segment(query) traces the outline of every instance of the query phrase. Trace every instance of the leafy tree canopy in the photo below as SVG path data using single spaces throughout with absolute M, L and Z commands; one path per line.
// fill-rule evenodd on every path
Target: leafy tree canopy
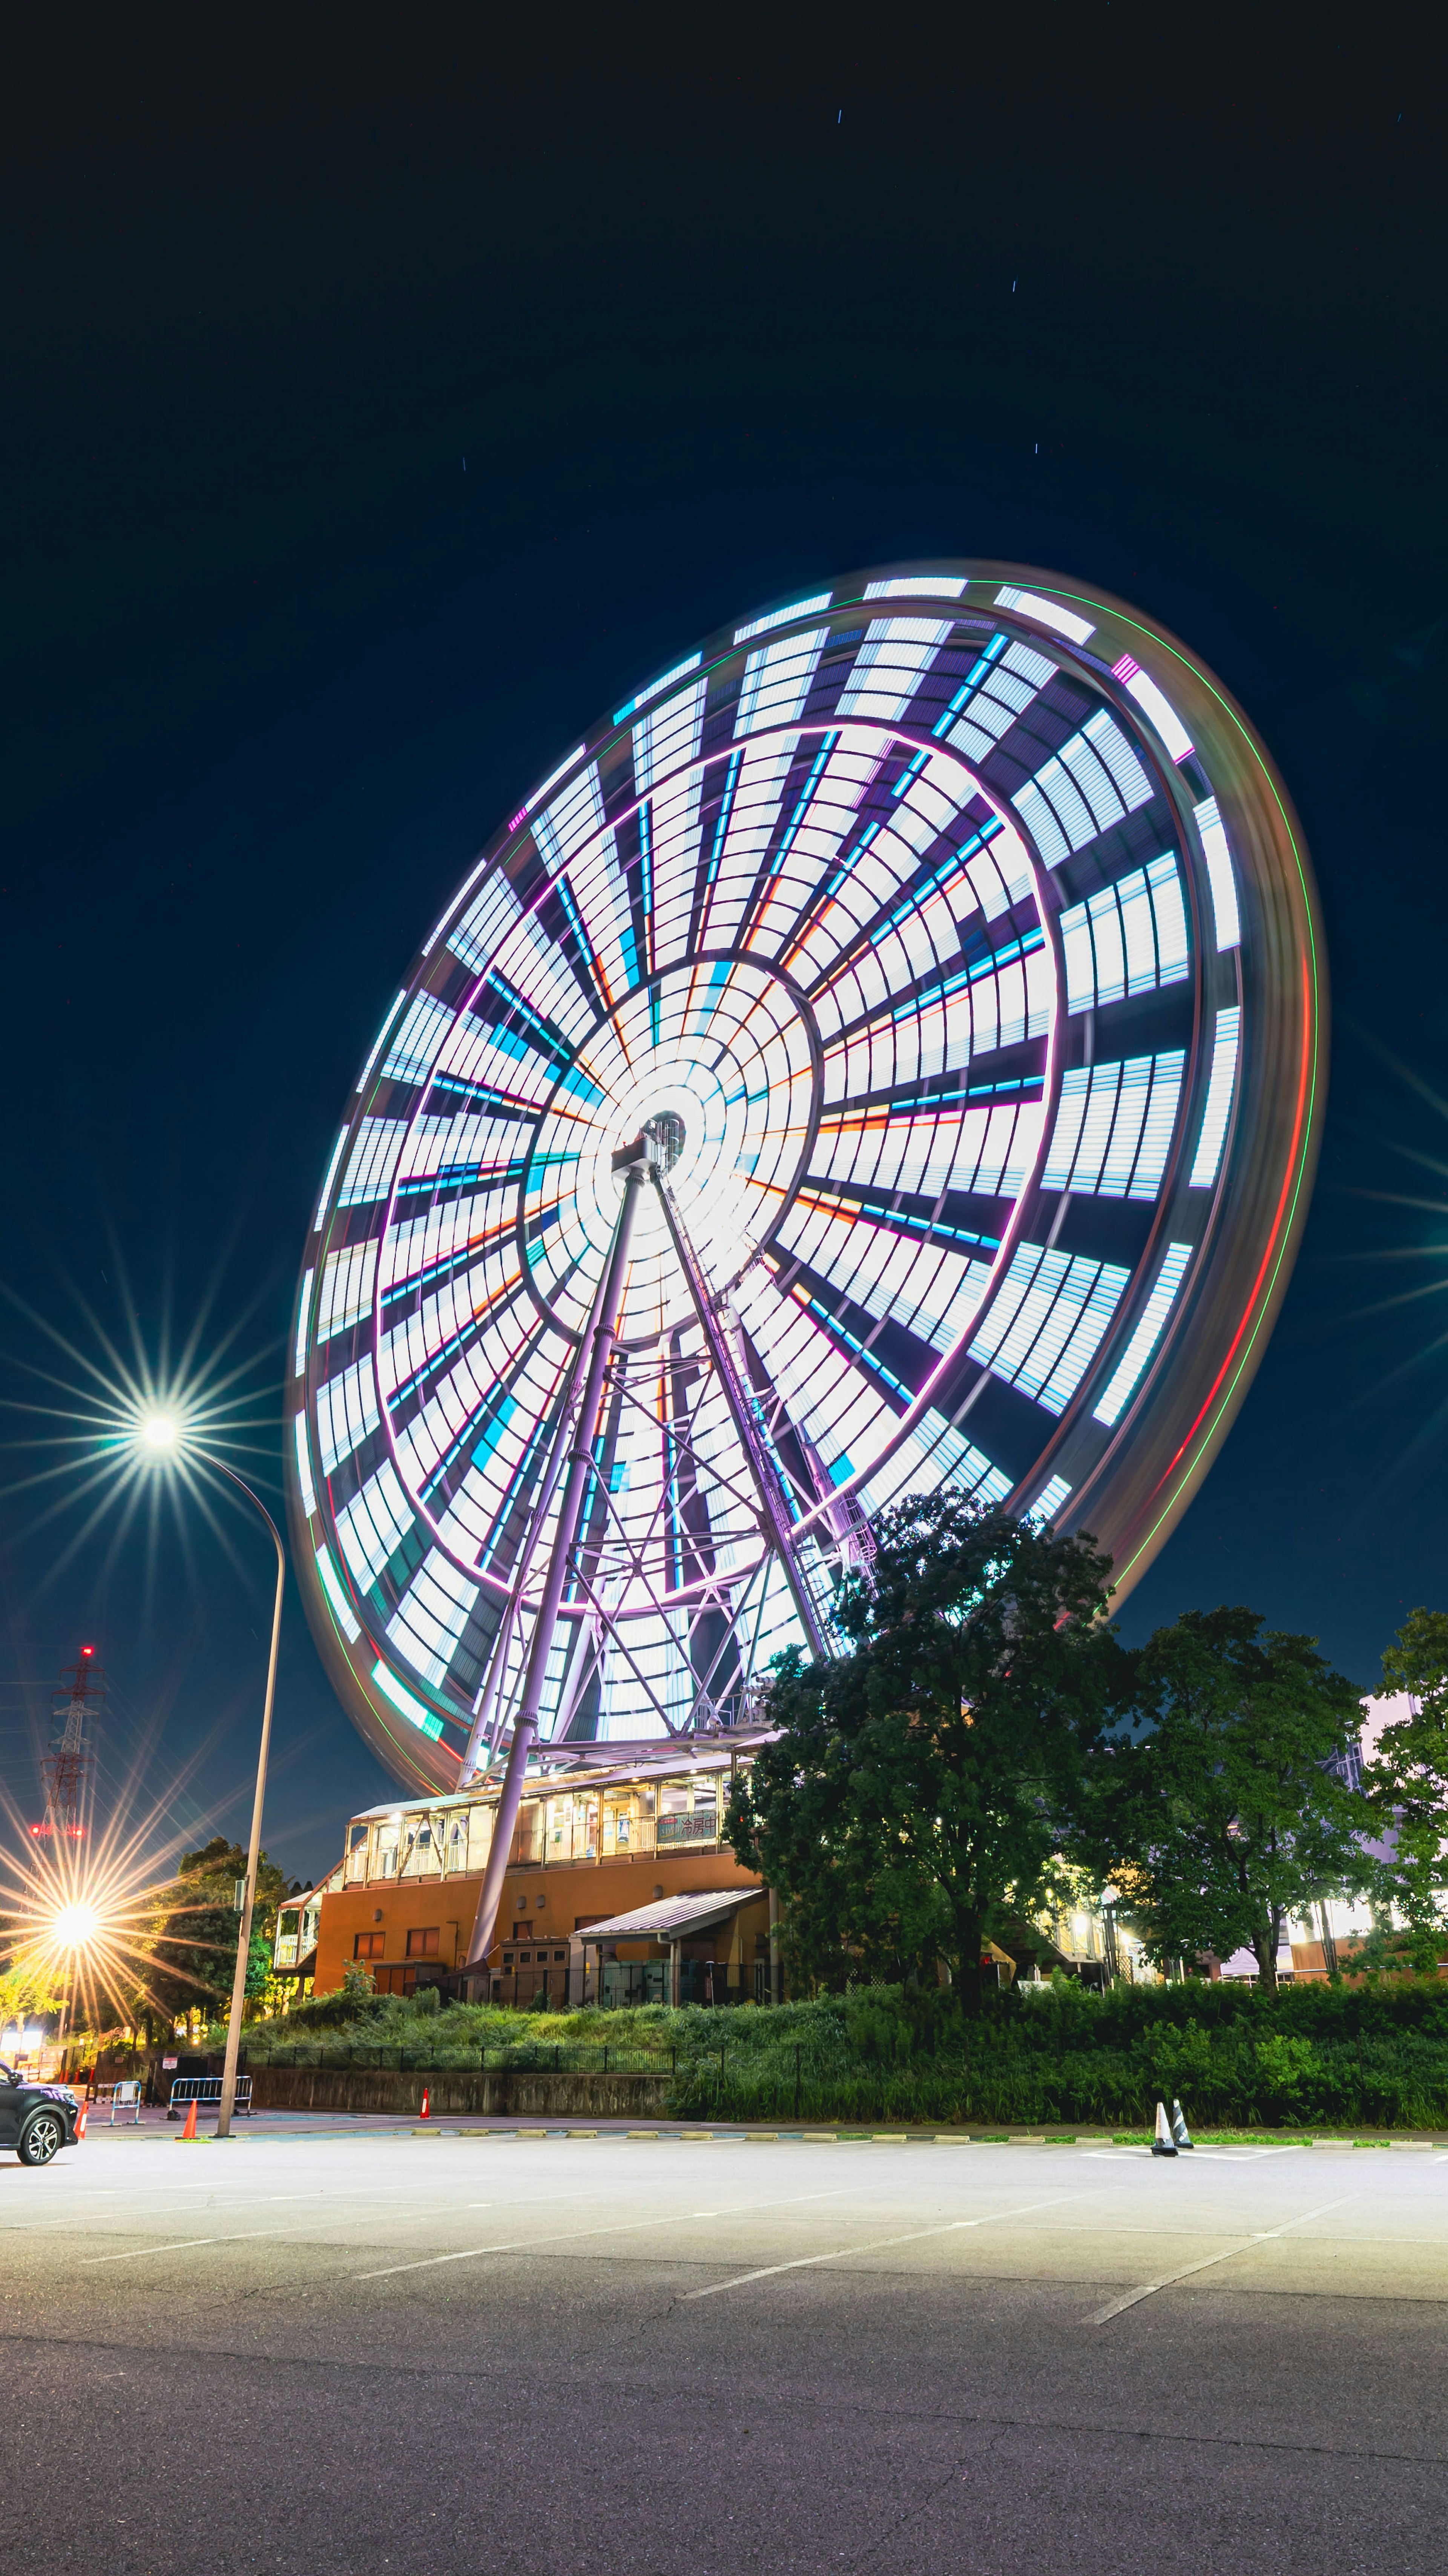
M 768 1713 L 782 1731 L 732 1793 L 726 1828 L 736 1853 L 781 1895 L 786 1939 L 798 1966 L 829 1984 L 850 1975 L 949 1971 L 969 2009 L 979 2008 L 981 1947 L 1009 1913 L 1033 1902 L 1050 1870 L 1063 1826 L 1078 1804 L 1084 1769 L 1124 1697 L 1130 1666 L 1104 1620 L 1109 1565 L 1086 1537 L 1067 1537 L 940 1492 L 900 1504 L 879 1515 L 871 1577 L 850 1582 L 835 1615 L 849 1651 L 833 1662 L 808 1664 L 796 1650 L 776 1665 Z
M 245 1877 L 247 1856 L 243 1848 L 219 1835 L 202 1848 L 182 1856 L 176 1878 L 154 1890 L 152 1916 L 145 1944 L 148 1962 L 141 1982 L 160 2015 L 171 2020 L 196 2007 L 211 2012 L 229 2007 L 236 1960 L 239 1920 L 234 1901 L 236 1881 Z M 256 1899 L 246 1985 L 248 1999 L 258 1999 L 266 1989 L 278 1903 L 290 1892 L 284 1873 L 263 1854 L 259 1855 Z
M 1448 1861 L 1448 1612 L 1415 1609 L 1383 1654 L 1385 1690 L 1409 1695 L 1409 1714 L 1386 1725 L 1365 1774 L 1365 1784 L 1395 1842 L 1394 1894 L 1413 1926 L 1430 1926 L 1440 1913 Z
M 1151 1728 L 1144 1741 L 1119 1742 L 1100 1767 L 1087 1846 L 1098 1870 L 1120 1887 L 1149 1956 L 1157 1960 L 1252 1950 L 1264 1989 L 1275 1989 L 1277 1952 L 1285 1923 L 1326 1893 L 1373 1884 L 1376 1866 L 1362 1846 L 1374 1828 L 1373 1809 L 1333 1768 L 1355 1743 L 1363 1715 L 1356 1686 L 1328 1666 L 1310 1637 L 1268 1631 L 1251 1609 L 1193 1611 L 1155 1632 L 1136 1658 L 1136 1726 Z

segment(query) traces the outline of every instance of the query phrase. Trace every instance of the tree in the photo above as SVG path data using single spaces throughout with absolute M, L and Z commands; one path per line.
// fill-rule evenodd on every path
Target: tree
M 739 1858 L 765 1876 L 784 1904 L 784 1933 L 796 1962 L 835 1983 L 851 1970 L 896 1976 L 946 1965 L 968 2010 L 979 2010 L 982 1945 L 1010 1911 L 1031 1904 L 1042 1885 L 1103 1726 L 1115 1717 L 1126 1665 L 1113 1633 L 1103 1623 L 1109 1565 L 1085 1537 L 1067 1537 L 944 1493 L 899 1504 L 878 1516 L 872 1577 L 848 1583 L 834 1617 L 851 1650 L 834 1662 L 806 1663 L 796 1650 L 777 1662 L 769 1698 L 769 1719 L 782 1730 L 732 1792 L 725 1828 Z
M 1158 1961 L 1251 1949 L 1264 1989 L 1275 1990 L 1277 1952 L 1285 1923 L 1326 1894 L 1373 1884 L 1376 1866 L 1363 1847 L 1374 1826 L 1371 1805 L 1330 1766 L 1344 1760 L 1362 1723 L 1356 1686 L 1328 1666 L 1310 1637 L 1265 1631 L 1258 1613 L 1225 1606 L 1210 1612 L 1193 1611 L 1154 1633 L 1137 1657 L 1137 1726 L 1151 1729 L 1143 1741 L 1118 1743 L 1102 1765 L 1088 1845 L 1100 1874 L 1116 1879 L 1149 1956 Z
M 203 1848 L 182 1857 L 176 1878 L 153 1891 L 154 1910 L 145 1944 L 148 1959 L 142 1982 L 154 2007 L 171 2021 L 196 2008 L 210 2019 L 229 2009 L 240 1924 L 234 1901 L 236 1882 L 246 1875 L 246 1852 L 219 1835 Z M 261 1853 L 246 1983 L 247 1998 L 254 2001 L 264 1995 L 270 1966 L 277 1907 L 289 1890 L 285 1875 Z
M 0 1970 L 0 2028 L 13 2023 L 19 2024 L 29 2016 L 61 2010 L 64 2000 L 64 1993 L 55 1967 L 35 1954 L 16 1949 L 5 1969 Z
M 1386 1725 L 1364 1775 L 1366 1788 L 1394 1841 L 1393 1892 L 1413 1928 L 1431 1929 L 1441 1917 L 1448 1850 L 1448 1612 L 1415 1609 L 1384 1652 L 1383 1674 L 1386 1690 L 1408 1694 L 1409 1714 Z

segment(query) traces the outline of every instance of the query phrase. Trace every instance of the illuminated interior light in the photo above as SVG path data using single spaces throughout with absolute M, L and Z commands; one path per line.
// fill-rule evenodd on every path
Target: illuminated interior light
M 1013 610 L 1053 629 L 1078 644 L 1084 645 L 1095 631 L 1094 624 L 1053 601 L 1031 592 L 1007 585 L 996 593 L 996 604 Z
M 338 1136 L 329 1161 L 313 1225 L 313 1231 L 319 1231 L 324 1223 L 339 1163 L 347 1141 L 347 1131 L 344 1127 Z
M 294 1437 L 299 1491 L 306 1517 L 310 1519 L 316 1515 L 316 1500 L 311 1473 L 306 1412 L 302 1410 L 297 1413 L 294 1424 Z
M 873 620 L 835 709 L 841 722 L 860 714 L 886 723 L 896 721 L 906 713 L 923 679 L 952 633 L 950 622 L 899 617 Z
M 733 642 L 737 646 L 799 618 L 815 615 L 829 609 L 832 593 L 827 591 L 809 597 L 784 608 L 763 615 L 734 631 Z
M 312 1291 L 315 1277 L 315 1269 L 309 1266 L 305 1271 L 299 1300 L 293 1374 L 299 1378 L 305 1374 L 311 1312 Z
M 323 1269 L 314 1327 L 316 1341 L 321 1345 L 338 1335 L 371 1310 L 376 1271 L 378 1247 L 375 1239 L 364 1243 L 346 1246 L 328 1255 Z
M 1115 669 L 1115 676 L 1122 678 L 1128 691 L 1159 735 L 1173 762 L 1178 763 L 1190 755 L 1195 746 L 1159 685 L 1135 665 L 1127 673 L 1119 663 Z
M 971 1354 L 1055 1415 L 1062 1413 L 1099 1347 L 1131 1276 L 1120 1267 L 1022 1241 L 971 1345 Z
M 363 1632 L 352 1611 L 338 1574 L 327 1549 L 323 1547 L 315 1550 L 315 1560 L 318 1577 L 339 1625 L 350 1642 L 356 1643 Z
M 681 661 L 640 691 L 613 715 L 612 721 L 615 726 L 620 725 L 678 680 L 683 678 L 699 668 L 702 656 L 699 651 Z
M 697 756 L 702 729 L 706 684 L 701 680 L 663 706 L 654 708 L 632 730 L 635 793 L 643 795 L 653 786 L 655 779 L 686 765 Z
M 1240 1008 L 1234 1006 L 1217 1012 L 1211 1067 L 1206 1104 L 1188 1186 L 1207 1190 L 1216 1183 L 1229 1123 L 1237 1068 L 1240 1037 Z
M 398 1165 L 407 1131 L 407 1122 L 399 1118 L 364 1117 L 337 1198 L 338 1209 L 386 1197 Z
M 336 1518 L 337 1536 L 355 1582 L 364 1593 L 383 1572 L 403 1535 L 412 1527 L 412 1513 L 393 1464 L 388 1458 Z
M 379 1422 L 375 1368 L 370 1354 L 321 1386 L 316 1398 L 318 1446 L 323 1476 L 330 1476 L 343 1459 L 353 1454 Z
M 399 991 L 390 1007 L 362 1069 L 355 1087 L 357 1094 L 361 1094 L 366 1086 L 398 1013 L 405 1001 L 405 994 Z
M 530 814 L 550 792 L 572 769 L 583 756 L 586 745 L 580 743 L 557 766 L 526 801 L 517 819 Z
M 967 579 L 948 576 L 919 576 L 915 577 L 893 577 L 868 583 L 864 593 L 866 602 L 875 600 L 914 597 L 961 598 L 967 586 Z
M 1152 862 L 1145 870 L 1134 870 L 1059 916 L 1067 976 L 1068 1016 L 1186 980 L 1189 970 L 1186 917 L 1177 863 L 1168 854 Z
M 736 737 L 795 722 L 802 713 L 828 633 L 822 626 L 800 636 L 786 637 L 751 654 L 747 662 L 735 722 Z
M 454 1011 L 427 992 L 415 996 L 388 1049 L 382 1068 L 383 1076 L 415 1083 L 423 1081 L 443 1048 L 454 1022 Z
M 1210 798 L 1194 807 L 1195 818 L 1201 835 L 1212 896 L 1217 950 L 1220 954 L 1240 946 L 1240 926 L 1235 876 L 1226 834 L 1215 798 Z
M 417 1571 L 385 1632 L 388 1638 L 425 1682 L 441 1687 L 478 1598 L 477 1586 L 466 1581 L 441 1550 L 434 1549 Z
M 555 874 L 605 823 L 596 762 L 590 763 L 564 794 L 535 816 L 532 837 L 551 874 Z
M 380 1657 L 372 1669 L 372 1680 L 379 1691 L 406 1720 L 426 1736 L 435 1741 L 443 1735 L 442 1721 L 417 1700 L 393 1674 Z
M 1106 1387 L 1093 1417 L 1105 1426 L 1114 1426 L 1132 1395 L 1159 1340 L 1191 1260 L 1193 1246 L 1171 1242 L 1156 1281 L 1119 1364 Z

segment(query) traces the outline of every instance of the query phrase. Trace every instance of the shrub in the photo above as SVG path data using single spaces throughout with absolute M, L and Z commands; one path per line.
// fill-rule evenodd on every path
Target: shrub
M 597 2067 L 606 2045 L 611 2063 L 670 2075 L 669 2109 L 697 2116 L 850 2120 L 1139 2126 L 1149 2122 L 1157 2099 L 1179 2094 L 1194 2124 L 1239 2127 L 1325 2123 L 1448 2125 L 1448 1981 L 1432 1986 L 1419 1979 L 1354 1988 L 1322 1984 L 1268 1994 L 1204 1983 L 1092 1993 L 1062 1977 L 1047 1986 L 985 1996 L 981 2015 L 967 2022 L 950 1990 L 876 1985 L 774 2007 L 589 2009 L 566 2014 L 442 2003 L 435 1988 L 411 1997 L 366 1995 L 334 2014 L 299 2011 L 247 2031 L 248 2061 L 477 2068 L 484 2049 L 523 2065 Z

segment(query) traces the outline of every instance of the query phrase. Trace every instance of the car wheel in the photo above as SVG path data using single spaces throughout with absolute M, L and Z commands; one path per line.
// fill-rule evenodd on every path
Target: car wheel
M 22 2163 L 34 2167 L 47 2166 L 65 2144 L 65 2125 L 60 2115 L 44 2109 L 33 2117 L 19 2139 L 17 2152 Z

